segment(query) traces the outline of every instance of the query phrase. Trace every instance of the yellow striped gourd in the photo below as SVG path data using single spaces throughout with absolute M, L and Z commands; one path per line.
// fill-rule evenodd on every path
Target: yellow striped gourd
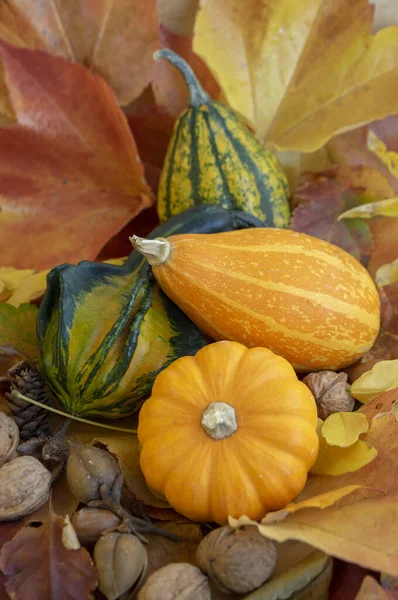
M 262 220 L 266 226 L 287 227 L 289 223 L 290 213 L 286 175 L 273 152 L 264 148 L 252 133 L 226 105 L 218 101 L 213 101 L 201 87 L 191 68 L 183 59 L 167 48 L 155 53 L 155 58 L 164 58 L 179 69 L 186 82 L 190 92 L 190 106 L 180 116 L 175 125 L 160 178 L 158 194 L 158 214 L 161 222 L 192 206 L 200 204 L 219 204 L 225 208 L 243 210 Z

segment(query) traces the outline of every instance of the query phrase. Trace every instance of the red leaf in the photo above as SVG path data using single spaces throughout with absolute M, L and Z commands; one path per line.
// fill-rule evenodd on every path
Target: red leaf
M 0 556 L 0 566 L 7 579 L 5 585 L 8 594 L 16 600 L 85 600 L 91 598 L 91 593 L 97 585 L 96 571 L 90 556 L 86 550 L 76 544 L 75 533 L 67 517 L 59 517 L 51 512 L 48 521 L 38 528 L 32 527 L 26 527 L 20 530 L 11 541 L 7 542 L 3 547 Z
M 18 118 L 18 125 L 0 131 L 0 250 L 3 265 L 43 269 L 59 263 L 95 258 L 104 244 L 141 210 L 151 204 L 152 194 L 144 179 L 135 144 L 125 117 L 118 106 L 114 94 L 103 79 L 80 66 L 39 51 L 22 50 L 0 43 L 0 49 L 12 103 Z

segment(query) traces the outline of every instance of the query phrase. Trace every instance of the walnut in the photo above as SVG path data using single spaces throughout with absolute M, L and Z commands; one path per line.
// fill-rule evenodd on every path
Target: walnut
M 93 555 L 99 578 L 99 589 L 106 596 L 107 600 L 115 600 L 130 590 L 130 596 L 133 592 L 133 585 L 136 590 L 143 580 L 147 567 L 147 553 L 143 545 L 137 537 L 130 533 L 110 532 L 102 535 L 95 545 Z
M 355 403 L 355 399 L 348 391 L 347 374 L 343 372 L 339 374 L 332 371 L 321 371 L 312 373 L 304 377 L 302 381 L 310 390 L 314 396 L 317 404 L 319 418 L 325 420 L 331 414 L 337 412 L 347 412 L 352 411 Z
M 2 412 L 0 412 L 0 466 L 7 462 L 11 458 L 17 447 L 19 442 L 19 428 L 13 419 Z
M 191 564 L 187 563 L 171 563 L 154 572 L 148 579 L 137 595 L 137 600 L 174 600 L 178 597 L 178 600 L 211 600 L 211 594 L 208 579 L 198 568 Z
M 275 543 L 260 534 L 255 526 L 249 526 L 236 529 L 229 526 L 225 526 L 214 530 L 202 540 L 197 549 L 197 559 L 199 567 L 205 572 L 220 591 L 225 594 L 242 594 L 250 592 L 260 586 L 271 577 L 275 568 L 277 557 L 277 552 Z
M 50 472 L 35 458 L 31 456 L 20 456 L 5 464 L 0 469 L 0 521 L 9 521 L 18 519 L 33 512 L 41 506 L 48 500 L 52 482 Z

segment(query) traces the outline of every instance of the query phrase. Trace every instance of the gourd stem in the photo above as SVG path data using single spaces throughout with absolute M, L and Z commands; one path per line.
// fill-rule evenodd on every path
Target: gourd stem
M 161 49 L 154 53 L 154 60 L 164 59 L 166 60 L 178 69 L 183 77 L 186 83 L 190 93 L 190 106 L 197 108 L 204 104 L 208 104 L 211 100 L 209 95 L 204 91 L 190 66 L 179 56 L 169 49 Z
M 208 436 L 217 441 L 231 436 L 238 429 L 235 410 L 232 406 L 224 402 L 211 402 L 205 410 L 202 415 L 201 423 L 202 427 Z
M 143 238 L 133 235 L 129 239 L 133 247 L 145 257 L 147 258 L 148 262 L 151 266 L 160 266 L 168 261 L 171 251 L 171 244 L 164 238 L 157 238 L 152 240 Z

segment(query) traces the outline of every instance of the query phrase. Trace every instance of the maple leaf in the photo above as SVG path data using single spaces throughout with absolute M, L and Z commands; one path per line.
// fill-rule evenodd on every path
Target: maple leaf
M 134 98 L 150 83 L 154 52 L 158 46 L 158 23 L 156 13 L 156 0 L 102 0 L 98 2 L 87 0 L 9 0 L 0 3 L 0 39 L 19 47 L 46 50 L 53 54 L 82 64 L 103 76 L 114 90 L 120 103 L 127 104 Z M 10 114 L 6 91 L 0 84 L 0 110 Z
M 39 348 L 36 330 L 36 323 L 37 307 L 29 304 L 23 304 L 18 308 L 6 303 L 0 303 L 0 346 L 12 346 L 34 358 L 37 358 L 39 354 Z
M 350 253 L 364 264 L 368 261 L 372 247 L 372 239 L 369 226 L 362 219 L 338 220 L 339 215 L 347 209 L 360 204 L 366 198 L 367 190 L 365 186 L 357 186 L 355 181 L 352 177 L 356 170 L 363 170 L 363 167 L 353 167 L 350 173 L 351 180 L 346 171 L 339 167 L 335 167 L 324 172 L 303 174 L 300 179 L 299 184 L 293 199 L 294 210 L 290 225 L 291 229 L 314 236 L 335 244 Z M 369 169 L 369 173 L 377 173 Z
M 333 135 L 386 116 L 396 113 L 396 89 L 398 81 L 398 27 L 392 25 L 371 36 L 374 8 L 367 0 L 357 0 L 348 3 L 344 0 L 270 0 L 263 4 L 255 0 L 201 0 L 195 31 L 194 50 L 203 57 L 217 77 L 232 107 L 254 123 L 259 138 L 278 150 L 298 150 L 308 152 L 321 148 Z
M 88 552 L 80 546 L 73 528 L 68 517 L 57 516 L 52 512 L 50 506 L 50 514 L 48 520 L 38 528 L 26 527 L 19 531 L 14 538 L 3 546 L 0 555 L 0 568 L 7 577 L 5 587 L 9 595 L 16 600 L 51 600 L 59 597 L 65 600 L 89 600 L 97 584 L 96 570 Z
M 102 246 L 141 210 L 152 203 L 152 194 L 143 177 L 143 169 L 126 119 L 117 104 L 113 92 L 103 79 L 80 66 L 39 51 L 22 50 L 0 43 L 0 50 L 4 65 L 12 103 L 18 118 L 19 124 L 0 130 L 0 250 L 3 265 L 24 268 L 44 269 L 60 263 L 95 258 Z

